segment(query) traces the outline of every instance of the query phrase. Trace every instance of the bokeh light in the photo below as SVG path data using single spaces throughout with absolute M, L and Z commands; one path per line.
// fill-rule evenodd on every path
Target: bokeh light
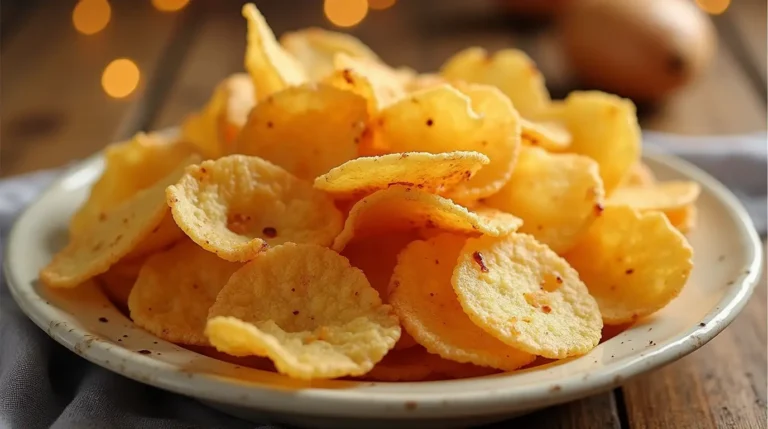
M 368 0 L 324 0 L 324 11 L 325 15 L 330 22 L 339 27 L 351 27 L 361 22 L 367 14 L 368 10 Z
M 729 6 L 731 2 L 730 0 L 696 0 L 697 5 L 706 12 L 713 15 L 717 15 L 721 14 L 726 11 Z
M 80 0 L 75 6 L 72 15 L 73 24 L 76 30 L 81 33 L 87 35 L 96 34 L 105 28 L 109 23 L 111 16 L 111 8 L 107 0 Z
M 189 0 L 152 0 L 153 6 L 157 9 L 164 12 L 172 12 L 180 10 L 186 6 L 189 2 Z
M 105 69 L 102 75 L 101 81 L 103 89 L 110 97 L 117 98 L 123 98 L 133 93 L 138 86 L 140 78 L 140 71 L 138 67 L 132 60 L 125 58 L 121 58 L 112 61 Z
M 371 9 L 378 10 L 384 10 L 389 8 L 393 6 L 396 2 L 396 0 L 368 0 L 368 4 Z

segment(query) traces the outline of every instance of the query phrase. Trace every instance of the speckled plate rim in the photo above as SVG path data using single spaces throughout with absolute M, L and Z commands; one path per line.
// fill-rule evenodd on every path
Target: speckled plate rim
M 747 303 L 759 278 L 763 259 L 760 241 L 745 210 L 733 194 L 715 179 L 689 163 L 664 155 L 645 156 L 646 161 L 673 170 L 696 181 L 723 206 L 732 220 L 733 231 L 746 244 L 743 273 L 699 323 L 678 335 L 621 359 L 602 364 L 586 356 L 558 366 L 536 368 L 529 371 L 463 380 L 413 383 L 385 383 L 330 381 L 332 388 L 318 388 L 327 384 L 270 385 L 269 380 L 280 376 L 258 370 L 242 369 L 260 374 L 261 381 L 240 380 L 219 374 L 230 374 L 234 365 L 198 355 L 190 351 L 181 351 L 205 359 L 210 368 L 219 367 L 223 372 L 192 372 L 153 356 L 145 356 L 111 342 L 93 341 L 95 336 L 81 325 L 77 317 L 50 304 L 38 295 L 34 279 L 17 271 L 18 245 L 25 237 L 29 213 L 40 209 L 52 193 L 62 192 L 73 183 L 94 181 L 101 170 L 103 162 L 101 155 L 95 155 L 76 166 L 50 187 L 17 221 L 10 235 L 4 258 L 4 271 L 13 297 L 27 316 L 55 340 L 94 363 L 133 379 L 167 390 L 213 402 L 272 412 L 347 418 L 379 418 L 383 419 L 446 418 L 501 414 L 543 407 L 572 400 L 612 388 L 629 378 L 685 356 L 708 342 L 728 325 Z M 172 344 L 160 341 L 161 345 L 171 351 Z M 135 327 L 137 335 L 148 335 Z M 70 329 L 56 328 L 63 324 Z M 57 216 L 52 209 L 49 216 Z

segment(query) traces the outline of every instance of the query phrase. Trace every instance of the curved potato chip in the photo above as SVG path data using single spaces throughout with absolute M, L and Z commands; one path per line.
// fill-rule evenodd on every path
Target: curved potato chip
M 356 94 L 323 84 L 290 88 L 278 93 L 257 105 L 251 112 L 248 121 L 238 137 L 237 152 L 247 155 L 258 156 L 282 167 L 301 179 L 310 180 L 357 156 L 357 147 L 368 119 L 366 100 Z
M 572 143 L 567 151 L 592 157 L 599 165 L 605 189 L 608 195 L 618 186 L 633 166 L 639 161 L 641 148 L 641 137 L 635 107 L 631 101 L 612 95 L 596 91 L 574 91 L 566 99 L 560 120 L 564 122 L 572 136 Z
M 433 193 L 442 193 L 449 190 L 460 182 L 468 180 L 489 161 L 486 156 L 478 152 L 462 152 L 458 151 L 435 154 L 421 152 L 397 153 L 374 157 L 363 157 L 354 159 L 332 169 L 327 173 L 315 179 L 314 187 L 339 197 L 349 198 L 363 196 L 395 184 L 412 187 Z
M 342 228 L 342 216 L 330 197 L 315 189 L 308 183 L 298 179 L 279 167 L 259 158 L 240 155 L 231 155 L 214 161 L 210 160 L 188 168 L 183 177 L 174 185 L 168 187 L 167 200 L 176 223 L 193 240 L 205 249 L 228 261 L 246 261 L 255 257 L 269 246 L 290 242 L 329 245 Z
M 219 295 L 210 311 L 206 332 L 211 342 L 218 350 L 237 356 L 253 354 L 270 357 L 280 373 L 303 379 L 330 378 L 365 374 L 393 348 L 400 335 L 400 325 L 390 306 L 383 304 L 360 270 L 351 266 L 347 260 L 332 250 L 314 245 L 300 245 L 289 243 L 272 248 L 234 273 Z
M 193 148 L 181 142 L 168 139 L 156 134 L 137 133 L 130 141 L 108 146 L 104 151 L 105 168 L 101 176 L 91 189 L 88 199 L 72 217 L 69 229 L 71 238 L 81 234 L 97 222 L 101 214 L 135 195 L 139 191 L 148 188 L 173 171 L 183 161 L 194 152 Z
M 234 149 L 235 139 L 246 122 L 248 114 L 255 104 L 255 90 L 249 76 L 244 73 L 238 73 L 227 78 L 217 86 L 211 99 L 200 112 L 189 115 L 181 126 L 182 140 L 191 143 L 197 148 L 208 158 L 216 158 L 232 153 Z
M 604 323 L 612 325 L 626 323 L 651 314 L 665 306 L 680 293 L 693 267 L 693 251 L 682 234 L 673 228 L 661 213 L 640 213 L 626 206 L 606 207 L 601 217 L 595 221 L 582 241 L 567 255 L 567 259 L 577 271 L 598 303 Z
M 104 272 L 132 251 L 158 228 L 169 210 L 165 200 L 165 188 L 178 180 L 187 165 L 198 160 L 198 156 L 192 156 L 182 163 L 177 169 L 158 181 L 150 187 L 139 192 L 113 209 L 102 212 L 98 219 L 80 234 L 72 238 L 67 246 L 57 254 L 49 264 L 40 273 L 41 281 L 51 287 L 74 287 L 88 279 Z
M 443 85 L 414 93 L 383 110 L 369 131 L 370 141 L 366 143 L 371 151 L 396 152 L 419 151 L 433 153 L 457 151 L 477 151 L 488 156 L 491 162 L 467 182 L 459 185 L 451 193 L 451 198 L 462 201 L 479 199 L 495 193 L 507 182 L 511 174 L 520 144 L 520 123 L 518 115 L 507 98 L 495 87 L 476 85 L 465 85 L 461 91 L 450 85 Z
M 284 33 L 279 40 L 283 48 L 297 59 L 304 67 L 311 79 L 316 81 L 326 77 L 334 71 L 334 56 L 338 53 L 342 53 L 352 57 L 362 58 L 379 61 L 379 57 L 367 46 L 360 40 L 349 34 L 325 30 L 320 28 L 307 28 L 299 31 Z
M 273 32 L 260 12 L 254 5 L 249 3 L 243 6 L 242 13 L 247 22 L 247 44 L 245 58 L 245 67 L 250 75 L 254 85 L 256 101 L 261 101 L 273 94 L 292 86 L 296 86 L 305 83 L 307 79 L 306 73 L 299 62 L 283 49 L 277 41 Z
M 437 354 L 444 358 L 463 363 L 469 363 L 511 371 L 526 365 L 535 359 L 534 355 L 520 351 L 500 341 L 476 326 L 464 312 L 451 285 L 451 279 L 458 256 L 467 238 L 448 234 L 443 234 L 425 241 L 416 241 L 410 244 L 400 253 L 391 284 L 390 302 L 407 332 L 431 353 Z
M 398 350 L 392 351 L 385 356 L 383 360 L 376 364 L 372 370 L 361 378 L 372 380 L 393 382 L 398 381 L 414 381 L 442 379 L 455 379 L 486 376 L 499 371 L 491 368 L 461 363 L 441 358 L 440 356 L 428 352 L 422 347 L 418 346 L 405 350 Z
M 679 209 L 694 203 L 697 199 L 700 193 L 701 189 L 698 183 L 690 181 L 666 181 L 647 186 L 630 186 L 620 187 L 615 190 L 607 201 L 606 205 L 627 206 L 642 211 L 669 211 Z
M 628 173 L 624 178 L 619 186 L 619 187 L 628 186 L 650 186 L 656 183 L 656 179 L 654 174 L 650 168 L 644 163 L 641 161 L 633 164 Z
M 474 213 L 446 198 L 400 185 L 395 185 L 386 189 L 378 191 L 355 203 L 347 218 L 342 231 L 334 240 L 332 248 L 340 253 L 352 239 L 395 231 L 412 230 L 426 227 L 456 232 L 486 234 L 494 236 L 503 235 L 518 229 L 523 222 L 511 214 L 497 217 L 487 217 Z
M 394 69 L 376 60 L 365 58 L 355 58 L 340 52 L 334 59 L 334 65 L 337 72 L 331 80 L 342 88 L 346 87 L 367 98 L 370 112 L 375 113 L 383 109 L 404 97 L 405 93 L 404 85 L 400 77 Z M 355 90 L 358 86 L 362 89 Z
M 523 143 L 532 146 L 539 146 L 551 152 L 558 152 L 566 150 L 571 145 L 571 136 L 566 127 L 558 122 L 550 121 L 534 122 L 521 117 L 521 139 Z
M 418 239 L 418 235 L 411 231 L 402 231 L 368 237 L 352 241 L 346 245 L 341 255 L 347 258 L 352 266 L 362 270 L 372 287 L 377 290 L 381 299 L 386 303 L 388 299 L 390 280 L 397 261 L 397 255 L 412 241 Z
M 551 154 L 540 148 L 523 147 L 511 179 L 500 192 L 484 200 L 488 205 L 513 214 L 524 220 L 519 232 L 530 234 L 557 253 L 563 253 L 574 245 L 601 211 L 604 198 L 604 192 L 597 164 L 592 160 L 584 156 L 572 154 Z
M 138 276 L 126 276 L 111 269 L 106 272 L 96 277 L 95 280 L 110 301 L 120 310 L 128 314 L 128 299 L 131 291 Z
M 664 212 L 671 224 L 682 233 L 685 234 L 694 229 L 697 223 L 697 209 L 695 204 L 690 204 L 681 208 Z
M 135 324 L 161 338 L 176 343 L 198 345 L 210 345 L 204 334 L 209 309 L 215 301 L 218 294 L 230 277 L 242 264 L 225 261 L 206 251 L 190 240 L 185 240 L 169 250 L 150 256 L 142 267 L 128 300 L 130 315 Z
M 185 235 L 175 222 L 170 211 L 168 211 L 160 223 L 156 227 L 152 229 L 151 233 L 147 236 L 127 255 L 122 259 L 127 260 L 132 260 L 141 259 L 160 250 L 164 249 L 176 242 L 182 239 Z
M 435 87 L 449 83 L 449 81 L 438 74 L 420 74 L 405 83 L 405 88 L 407 92 L 415 92 Z
M 464 50 L 456 54 L 441 67 L 441 75 L 452 80 L 463 80 L 469 82 L 491 85 L 499 88 L 512 102 L 515 108 L 522 116 L 532 117 L 547 106 L 550 101 L 550 96 L 545 84 L 543 76 L 534 63 L 524 52 L 514 49 L 508 49 L 500 50 L 490 57 L 486 50 L 478 47 L 472 47 Z
M 598 306 L 575 270 L 562 258 L 529 235 L 516 233 L 504 237 L 496 238 L 486 236 L 468 239 L 462 250 L 452 277 L 452 284 L 463 309 L 473 322 L 487 332 L 503 342 L 523 351 L 548 358 L 557 359 L 586 354 L 599 343 L 603 324 Z

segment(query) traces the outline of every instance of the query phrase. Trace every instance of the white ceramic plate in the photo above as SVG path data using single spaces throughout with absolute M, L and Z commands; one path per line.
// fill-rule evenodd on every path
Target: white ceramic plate
M 664 365 L 697 349 L 725 328 L 748 301 L 758 277 L 762 259 L 760 243 L 749 218 L 735 197 L 712 177 L 681 161 L 665 157 L 650 157 L 645 160 L 661 179 L 692 179 L 701 183 L 703 191 L 699 201 L 699 225 L 689 238 L 695 250 L 695 269 L 683 293 L 665 309 L 595 348 L 586 356 L 515 373 L 455 381 L 408 383 L 381 383 L 342 381 L 302 382 L 271 373 L 219 361 L 162 341 L 138 328 L 113 307 L 97 287 L 88 284 L 71 291 L 51 291 L 37 283 L 38 272 L 64 244 L 66 226 L 72 213 L 84 201 L 89 187 L 104 166 L 100 155 L 79 165 L 40 197 L 20 218 L 10 235 L 4 268 L 13 296 L 27 315 L 58 342 L 96 364 L 139 381 L 196 398 L 232 414 L 255 420 L 267 418 L 306 426 L 359 427 L 389 426 L 396 420 L 399 427 L 416 426 L 453 427 L 499 420 L 547 406 L 573 400 L 615 387 L 628 378 Z

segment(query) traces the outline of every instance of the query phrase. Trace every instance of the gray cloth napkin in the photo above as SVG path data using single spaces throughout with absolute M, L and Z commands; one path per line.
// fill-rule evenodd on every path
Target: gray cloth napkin
M 208 408 L 192 399 L 160 390 L 128 379 L 90 363 L 56 343 L 26 318 L 11 297 L 3 278 L 0 287 L 0 429 L 71 428 L 150 428 L 155 429 L 188 428 L 277 428 L 281 426 L 244 422 Z M 768 172 L 766 139 L 764 134 L 699 138 L 687 138 L 647 132 L 644 136 L 648 152 L 664 151 L 676 154 L 700 166 L 718 178 L 737 195 L 750 213 L 760 235 L 766 233 L 766 179 Z M 61 171 L 45 171 L 0 181 L 0 240 L 4 243 L 13 220 L 47 185 L 59 175 Z

